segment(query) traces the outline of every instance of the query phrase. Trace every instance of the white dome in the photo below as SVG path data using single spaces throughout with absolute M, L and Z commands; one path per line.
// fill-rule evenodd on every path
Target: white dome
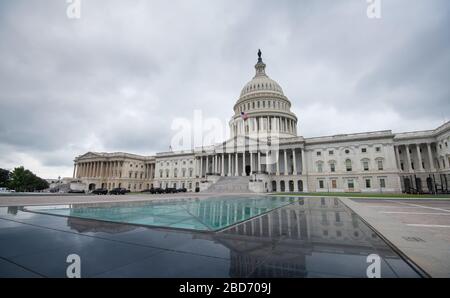
M 242 90 L 240 95 L 241 97 L 254 92 L 273 92 L 277 93 L 281 95 L 284 95 L 283 91 L 279 84 L 275 81 L 271 79 L 266 75 L 265 74 L 263 75 L 255 76 L 250 82 L 246 84 Z

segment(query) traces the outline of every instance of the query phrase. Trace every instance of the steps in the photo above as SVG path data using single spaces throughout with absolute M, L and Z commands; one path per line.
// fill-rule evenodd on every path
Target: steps
M 249 189 L 249 177 L 243 176 L 232 176 L 228 177 L 222 177 L 215 183 L 208 188 L 205 192 L 218 193 L 252 193 Z

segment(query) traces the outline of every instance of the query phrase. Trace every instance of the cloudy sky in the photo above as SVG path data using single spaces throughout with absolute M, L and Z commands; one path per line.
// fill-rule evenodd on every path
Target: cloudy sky
M 367 18 L 367 0 L 294 0 L 290 1 L 226 0 L 175 0 L 147 1 L 81 0 L 81 19 L 67 19 L 65 0 L 28 1 L 0 0 L 0 168 L 8 168 L 23 165 L 43 177 L 72 176 L 73 157 L 89 151 L 126 152 L 149 155 L 159 151 L 166 151 L 175 132 L 171 128 L 173 121 L 181 117 L 192 119 L 196 110 L 200 110 L 205 118 L 216 117 L 225 123 L 232 115 L 232 108 L 243 86 L 253 77 L 258 48 L 262 49 L 268 75 L 279 83 L 293 104 L 293 110 L 299 118 L 299 133 L 306 137 L 345 133 L 390 129 L 395 132 L 434 129 L 450 118 L 450 2 L 446 0 L 381 0 L 382 18 L 377 20 Z

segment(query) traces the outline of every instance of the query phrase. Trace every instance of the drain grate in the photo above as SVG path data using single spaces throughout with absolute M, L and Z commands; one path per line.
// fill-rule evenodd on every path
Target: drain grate
M 421 238 L 417 237 L 407 237 L 403 236 L 402 238 L 407 241 L 412 242 L 427 242 Z

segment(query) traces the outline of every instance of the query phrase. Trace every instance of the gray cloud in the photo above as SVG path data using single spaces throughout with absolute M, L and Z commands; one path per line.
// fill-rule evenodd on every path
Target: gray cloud
M 82 17 L 79 21 L 66 19 L 66 1 L 49 0 L 45 1 L 0 1 L 0 162 L 0 167 L 11 167 L 23 164 L 44 177 L 71 176 L 73 157 L 88 151 L 122 151 L 145 154 L 168 150 L 172 133 L 170 126 L 175 117 L 192 118 L 194 109 L 201 109 L 205 117 L 228 119 L 242 87 L 253 75 L 257 49 L 262 48 L 268 74 L 282 86 L 299 118 L 299 131 L 306 136 L 384 129 L 399 131 L 434 128 L 450 113 L 448 79 L 450 75 L 449 3 L 445 0 L 416 1 L 400 0 L 382 1 L 383 16 L 382 20 L 369 20 L 366 16 L 367 1 L 363 0 L 331 1 L 265 1 L 247 0 L 238 2 L 189 0 L 167 1 L 124 1 L 114 0 L 82 1 Z

